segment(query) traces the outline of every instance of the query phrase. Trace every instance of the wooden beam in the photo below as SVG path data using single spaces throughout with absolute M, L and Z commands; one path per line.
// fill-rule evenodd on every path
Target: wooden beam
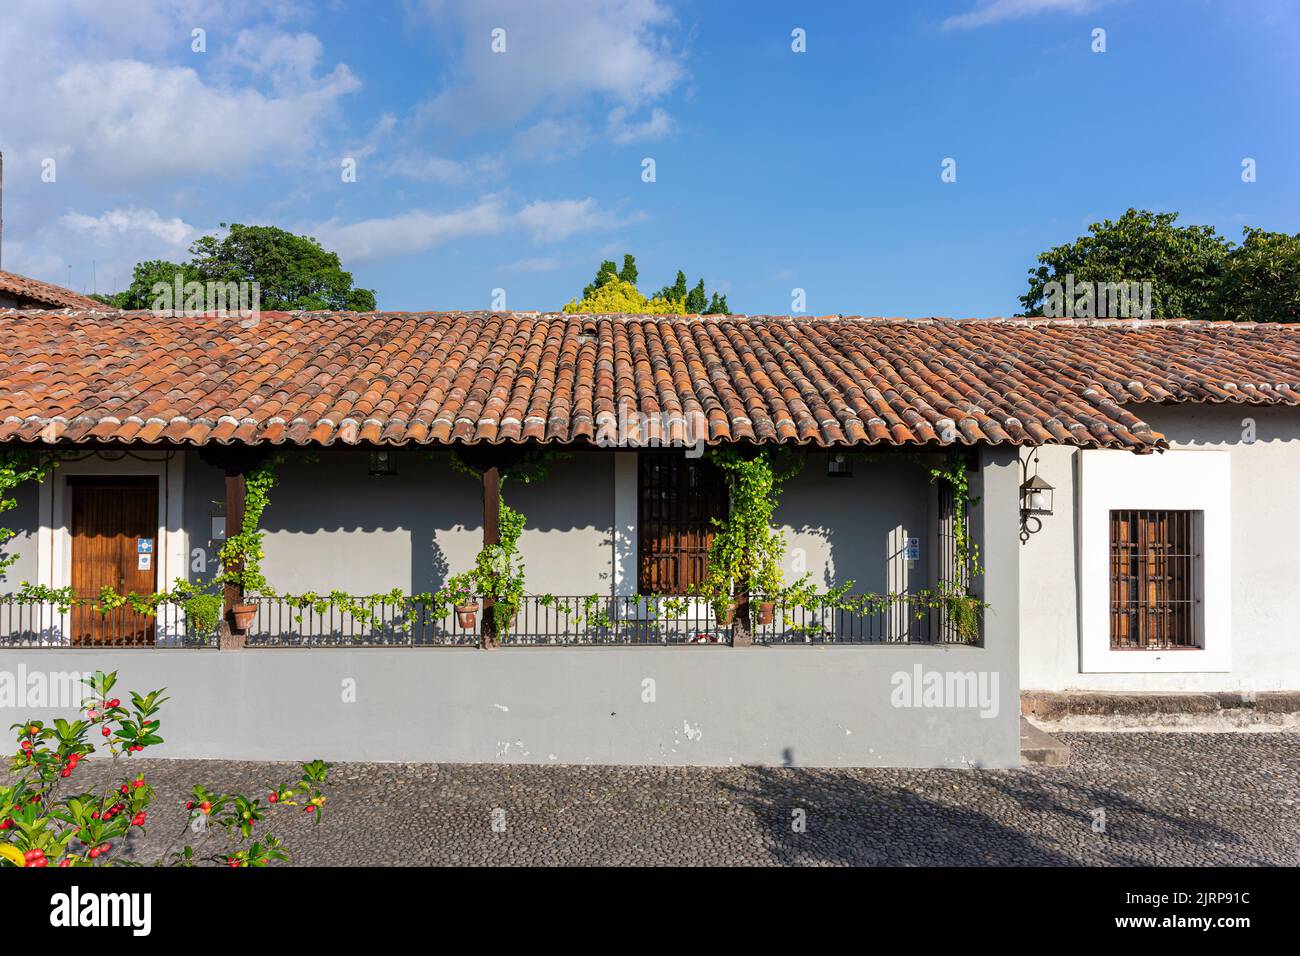
M 231 466 L 226 469 L 225 486 L 225 532 L 227 541 L 242 532 L 245 511 L 246 493 L 245 472 L 239 466 Z M 244 636 L 243 631 L 236 631 L 233 621 L 233 607 L 243 602 L 244 594 L 242 587 L 236 583 L 228 582 L 224 589 L 224 613 L 220 645 L 222 649 L 237 649 L 243 646 Z M 222 568 L 223 571 L 234 570 L 238 568 Z
M 483 468 L 482 473 L 483 503 L 483 544 L 485 548 L 500 544 L 500 469 L 495 463 Z M 494 600 L 484 595 L 482 612 L 481 633 L 481 647 L 487 649 L 496 647 L 498 636 L 493 613 Z

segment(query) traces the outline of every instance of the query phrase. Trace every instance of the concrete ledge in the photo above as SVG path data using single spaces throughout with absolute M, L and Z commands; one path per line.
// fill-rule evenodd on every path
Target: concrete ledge
M 1030 690 L 1021 692 L 1021 714 L 1052 730 L 1245 730 L 1270 731 L 1300 729 L 1300 691 L 1269 691 L 1251 695 L 1243 692 L 1179 693 L 1071 691 L 1055 692 Z
M 1067 766 L 1069 761 L 1069 745 L 1049 735 L 1022 717 L 1020 724 L 1021 765 Z

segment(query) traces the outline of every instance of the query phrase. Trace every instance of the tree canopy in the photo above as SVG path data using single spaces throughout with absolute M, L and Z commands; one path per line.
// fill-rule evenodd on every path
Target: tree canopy
M 1178 214 L 1129 209 L 1117 220 L 1090 224 L 1087 234 L 1070 243 L 1051 248 L 1037 257 L 1039 265 L 1029 270 L 1029 289 L 1020 299 L 1025 314 L 1041 314 L 1051 298 L 1048 283 L 1062 283 L 1070 276 L 1076 286 L 1089 283 L 1151 282 L 1150 318 L 1184 318 L 1266 322 L 1300 321 L 1300 237 L 1246 227 L 1242 244 L 1235 245 L 1210 226 L 1177 224 Z
M 563 307 L 563 311 L 571 313 L 684 314 L 730 314 L 725 295 L 720 296 L 715 291 L 710 298 L 706 293 L 703 278 L 692 288 L 688 288 L 685 273 L 679 270 L 675 284 L 664 288 L 651 296 L 643 295 L 637 287 L 638 271 L 634 255 L 624 254 L 622 270 L 611 259 L 602 262 L 592 283 L 584 287 L 581 299 L 572 300 Z
M 182 263 L 154 260 L 137 263 L 128 289 L 105 299 L 115 307 L 127 309 L 149 309 L 154 299 L 152 291 L 156 283 L 172 284 L 179 273 L 183 282 L 258 282 L 261 310 L 314 310 L 369 311 L 376 309 L 375 291 L 354 287 L 351 273 L 343 270 L 338 255 L 323 248 L 315 239 L 291 233 L 273 226 L 221 225 L 229 231 L 222 237 L 207 234 L 190 245 L 191 261 Z

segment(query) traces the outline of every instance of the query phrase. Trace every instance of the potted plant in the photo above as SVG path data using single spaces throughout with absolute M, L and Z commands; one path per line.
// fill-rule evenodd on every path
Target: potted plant
M 458 624 L 461 628 L 472 631 L 476 628 L 479 606 L 469 574 L 456 575 L 448 581 L 447 590 L 448 596 L 454 607 Z
M 242 603 L 231 606 L 231 615 L 234 629 L 240 632 L 246 632 L 252 627 L 258 612 L 258 604 Z
M 773 623 L 776 598 L 781 595 L 784 589 L 783 575 L 774 553 L 769 551 L 764 557 L 761 565 L 753 581 L 753 590 L 758 597 L 756 619 L 758 625 L 769 625 Z

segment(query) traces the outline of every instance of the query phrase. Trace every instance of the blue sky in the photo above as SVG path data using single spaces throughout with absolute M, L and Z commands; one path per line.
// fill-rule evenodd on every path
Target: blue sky
M 602 259 L 637 254 L 643 291 L 670 282 L 679 267 L 728 294 L 733 311 L 788 313 L 793 288 L 804 288 L 810 314 L 1011 315 L 1036 254 L 1131 206 L 1173 211 L 1236 238 L 1245 224 L 1300 232 L 1300 107 L 1300 5 L 1286 0 L 945 0 L 928 3 L 679 3 L 668 0 L 403 0 L 387 3 L 160 0 L 8 0 L 0 26 L 0 148 L 5 152 L 4 267 L 87 291 L 120 288 L 140 258 L 184 258 L 189 241 L 224 222 L 271 223 L 318 236 L 387 309 L 488 308 L 498 287 L 510 309 L 555 309 L 579 292 Z M 1244 157 L 1257 161 L 1257 182 L 1241 182 Z M 943 159 L 956 159 L 956 182 L 941 182 Z M 793 29 L 806 30 L 806 53 L 791 50 Z M 357 182 L 342 182 L 344 159 L 356 160 Z M 505 29 L 505 53 L 490 50 L 495 28 Z M 1093 53 L 1093 29 L 1105 29 L 1105 53 Z M 655 160 L 655 182 L 642 182 L 644 159 Z M 204 29 L 205 52 L 193 51 L 193 29 Z M 54 182 L 41 181 L 48 160 L 54 159 Z

